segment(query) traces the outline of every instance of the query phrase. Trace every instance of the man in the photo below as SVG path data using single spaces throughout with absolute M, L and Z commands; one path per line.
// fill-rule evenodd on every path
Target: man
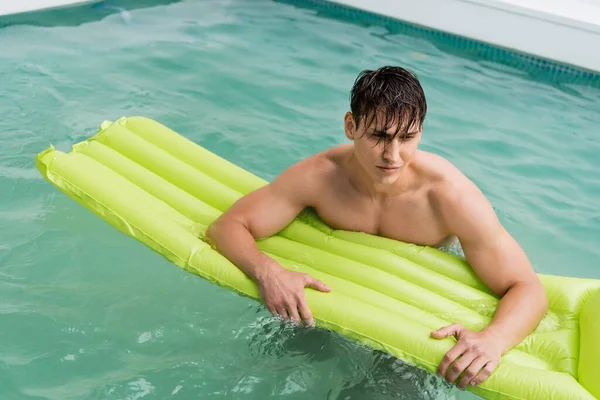
M 489 202 L 474 184 L 449 162 L 441 157 L 418 149 L 427 108 L 424 92 L 416 76 L 411 72 L 399 67 L 383 67 L 375 71 L 362 71 L 351 90 L 351 112 L 345 113 L 344 124 L 346 136 L 354 143 L 337 146 L 307 158 L 288 168 L 271 183 L 243 197 L 209 227 L 207 234 L 220 252 L 257 283 L 261 298 L 272 314 L 312 324 L 312 316 L 305 299 L 304 288 L 308 287 L 325 292 L 331 290 L 325 284 L 305 274 L 286 270 L 257 248 L 254 240 L 274 234 L 287 226 L 304 207 L 313 207 L 325 222 L 337 229 L 365 232 L 419 245 L 436 246 L 459 240 L 466 258 L 476 273 L 488 287 L 501 297 L 496 313 L 489 326 L 478 332 L 471 331 L 456 323 L 430 333 L 435 339 L 456 336 L 457 344 L 444 356 L 437 373 L 463 390 L 467 385 L 478 385 L 490 376 L 504 354 L 533 331 L 547 310 L 546 294 L 525 253 L 499 222 Z

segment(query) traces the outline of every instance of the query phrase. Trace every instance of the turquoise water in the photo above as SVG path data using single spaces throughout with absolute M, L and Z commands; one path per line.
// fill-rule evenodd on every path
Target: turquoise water
M 225 1 L 186 1 L 130 11 L 131 23 L 127 25 L 118 14 L 55 27 L 16 25 L 0 29 L 0 202 L 0 399 L 60 399 L 267 398 L 386 399 L 473 398 L 420 371 L 327 331 L 286 327 L 270 318 L 263 306 L 184 272 L 134 240 L 124 236 L 44 181 L 34 167 L 34 155 L 52 143 L 61 150 L 93 134 L 102 121 L 126 115 L 143 115 L 156 119 L 218 154 L 269 180 L 290 164 L 317 151 L 345 141 L 342 120 L 348 105 L 348 92 L 359 70 L 397 63 L 415 70 L 422 80 L 430 107 L 421 148 L 446 156 L 476 182 L 491 201 L 504 225 L 524 247 L 539 273 L 599 278 L 600 196 L 600 89 L 589 86 L 556 84 L 534 80 L 518 70 L 441 51 L 435 43 L 373 26 L 323 18 L 312 11 L 272 1 Z

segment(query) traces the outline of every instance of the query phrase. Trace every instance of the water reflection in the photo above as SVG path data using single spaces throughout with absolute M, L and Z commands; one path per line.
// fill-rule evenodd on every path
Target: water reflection
M 339 400 L 364 399 L 454 399 L 455 389 L 439 378 L 421 369 L 406 363 L 384 352 L 373 350 L 340 334 L 323 329 L 302 327 L 271 317 L 264 317 L 239 332 L 246 336 L 252 356 L 258 358 L 277 358 L 279 363 L 286 365 L 293 359 L 289 366 L 294 369 L 310 364 L 311 368 L 317 368 L 320 376 L 319 383 L 313 382 L 317 386 L 328 385 L 327 398 Z

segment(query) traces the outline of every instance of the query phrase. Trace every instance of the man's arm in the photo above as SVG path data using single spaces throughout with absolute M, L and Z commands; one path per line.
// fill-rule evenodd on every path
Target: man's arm
M 490 324 L 479 332 L 472 332 L 458 324 L 443 328 L 432 333 L 433 337 L 440 338 L 454 335 L 458 340 L 457 344 L 446 354 L 438 370 L 438 375 L 445 376 L 450 383 L 454 383 L 464 370 L 465 374 L 457 385 L 463 389 L 469 384 L 476 385 L 488 378 L 499 362 L 502 355 L 524 339 L 534 330 L 548 309 L 546 293 L 526 254 L 515 240 L 500 223 L 490 203 L 476 186 L 465 177 L 462 176 L 442 190 L 439 201 L 441 213 L 448 229 L 459 238 L 467 260 L 476 273 L 491 290 L 501 297 L 495 314 Z M 454 362 L 460 355 L 460 359 Z
M 311 191 L 315 186 L 315 158 L 310 158 L 290 167 L 271 183 L 241 198 L 215 221 L 207 230 L 206 235 L 214 244 L 219 252 L 257 283 L 262 300 L 273 314 L 292 319 L 299 323 L 302 319 L 309 325 L 313 324 L 312 315 L 306 303 L 304 292 L 305 285 L 324 292 L 330 290 L 326 285 L 308 275 L 284 269 L 274 260 L 259 250 L 255 240 L 273 235 L 289 224 L 303 208 L 311 205 Z

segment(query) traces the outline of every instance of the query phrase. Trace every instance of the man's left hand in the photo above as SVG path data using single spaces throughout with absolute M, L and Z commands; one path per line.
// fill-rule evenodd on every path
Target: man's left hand
M 453 336 L 458 340 L 453 348 L 446 353 L 439 366 L 437 372 L 438 376 L 445 377 L 449 383 L 454 384 L 461 374 L 465 372 L 463 377 L 456 385 L 463 390 L 469 385 L 475 386 L 481 383 L 491 375 L 499 363 L 502 355 L 501 342 L 499 337 L 487 331 L 474 332 L 465 328 L 459 324 L 454 324 L 431 332 L 431 336 L 437 339 L 442 339 L 449 336 Z

